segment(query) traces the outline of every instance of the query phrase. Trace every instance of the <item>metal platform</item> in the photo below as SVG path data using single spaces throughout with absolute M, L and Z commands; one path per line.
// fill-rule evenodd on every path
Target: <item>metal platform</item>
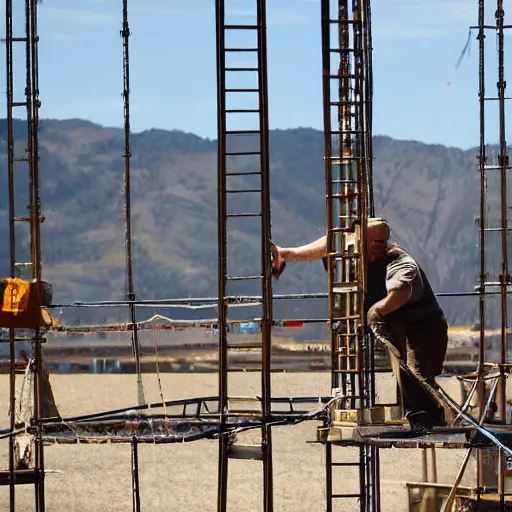
M 318 429 L 317 438 L 319 442 L 346 445 L 369 444 L 383 448 L 424 448 L 429 447 L 459 449 L 473 447 L 479 447 L 492 446 L 493 444 L 488 438 L 483 436 L 474 426 L 435 427 L 432 431 L 424 432 L 413 431 L 406 425 L 355 425 L 346 424 L 334 424 L 329 427 Z M 490 425 L 483 425 L 485 429 L 492 434 L 504 445 L 510 447 L 512 446 L 512 432 L 504 426 Z
M 74 444 L 131 443 L 135 437 L 139 443 L 165 443 L 186 442 L 215 437 L 221 430 L 221 416 L 219 406 L 219 397 L 211 396 L 149 404 L 137 407 L 127 408 L 70 418 L 44 418 L 41 422 L 42 437 L 45 444 Z M 273 425 L 289 425 L 311 420 L 322 421 L 325 417 L 325 404 L 330 401 L 331 397 L 273 397 L 271 405 L 271 414 L 266 419 Z M 260 397 L 238 397 L 228 397 L 228 408 L 224 415 L 227 431 L 231 433 L 256 428 L 261 428 L 263 419 Z M 25 432 L 31 433 L 32 429 L 18 425 L 15 431 L 8 430 L 0 431 L 0 438 L 9 438 Z

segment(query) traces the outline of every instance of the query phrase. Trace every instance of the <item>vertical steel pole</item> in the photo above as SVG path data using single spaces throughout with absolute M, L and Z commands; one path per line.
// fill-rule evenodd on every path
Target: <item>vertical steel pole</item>
M 15 263 L 16 259 L 15 248 L 15 232 L 14 219 L 15 215 L 14 198 L 14 144 L 13 119 L 13 0 L 6 0 L 6 73 L 7 127 L 7 163 L 9 227 L 10 261 L 10 276 L 15 278 Z M 10 360 L 9 403 L 10 428 L 12 432 L 15 427 L 15 357 L 15 331 L 12 327 L 9 331 Z M 9 495 L 10 512 L 15 512 L 14 457 L 14 451 L 15 447 L 14 436 L 10 436 L 9 441 L 9 468 L 10 472 Z
M 479 408 L 483 410 L 485 399 L 484 368 L 486 353 L 485 341 L 486 315 L 486 303 L 485 299 L 486 283 L 486 254 L 485 250 L 486 240 L 485 230 L 486 226 L 486 166 L 487 160 L 485 138 L 485 37 L 485 0 L 479 0 L 478 9 L 479 39 L 479 129 L 480 133 L 479 158 L 480 190 L 480 213 L 479 234 L 480 256 L 479 291 L 479 310 L 480 326 L 478 376 L 479 380 Z M 483 485 L 483 457 L 482 450 L 479 450 L 477 459 L 477 486 L 480 490 Z
M 226 178 L 226 95 L 225 70 L 226 66 L 225 57 L 225 0 L 216 0 L 216 31 L 217 53 L 217 135 L 218 139 L 217 156 L 217 194 L 218 252 L 218 320 L 219 342 L 219 403 L 220 423 L 218 483 L 217 504 L 217 512 L 226 512 L 227 498 L 228 460 L 227 458 L 228 438 L 225 430 L 228 399 L 227 387 L 228 383 L 227 354 L 227 307 L 226 298 L 227 248 L 227 235 L 226 222 L 227 202 L 225 186 Z

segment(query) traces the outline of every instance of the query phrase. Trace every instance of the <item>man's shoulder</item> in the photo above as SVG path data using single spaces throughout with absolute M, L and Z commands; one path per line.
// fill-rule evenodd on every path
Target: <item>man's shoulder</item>
M 398 247 L 393 247 L 388 252 L 389 259 L 387 265 L 387 273 L 388 279 L 398 276 L 407 276 L 408 279 L 412 279 L 419 274 L 419 266 L 412 256 L 402 249 Z
M 397 261 L 400 262 L 412 262 L 417 265 L 416 261 L 411 255 L 401 248 L 397 246 L 394 246 L 388 249 L 387 254 L 389 259 L 389 263 L 393 263 Z

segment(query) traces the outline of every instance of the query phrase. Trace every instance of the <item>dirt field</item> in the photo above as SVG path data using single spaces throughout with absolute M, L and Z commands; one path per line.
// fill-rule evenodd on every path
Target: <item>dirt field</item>
M 130 460 L 130 445 L 71 445 L 50 446 L 45 451 L 47 473 L 46 498 L 47 512 L 126 512 L 132 510 Z M 152 512 L 216 511 L 217 460 L 218 446 L 216 441 L 199 441 L 185 444 L 139 446 L 142 510 Z M 310 422 L 294 426 L 277 428 L 273 431 L 274 459 L 275 510 L 283 512 L 321 512 L 325 510 L 323 446 L 314 443 L 316 423 Z M 137 392 L 135 375 L 53 375 L 51 379 L 58 406 L 63 416 L 95 412 L 137 404 Z M 404 481 L 422 481 L 421 450 L 381 449 L 382 509 L 389 512 L 407 510 L 407 494 Z M 229 511 L 262 511 L 262 463 L 257 461 L 234 461 L 229 466 Z M 278 396 L 329 396 L 330 373 L 273 374 L 273 395 Z M 163 374 L 164 397 L 168 400 L 217 394 L 217 374 Z M 449 483 L 453 481 L 464 452 L 452 450 L 437 450 L 439 481 Z M 230 394 L 250 396 L 259 393 L 258 374 L 236 373 L 230 382 Z M 349 468 L 335 474 L 335 492 L 356 490 L 357 470 Z M 18 486 L 16 511 L 27 512 L 34 510 L 33 486 Z M 0 397 L 1 425 L 7 425 L 8 376 L 1 376 Z M 144 382 L 148 401 L 158 401 L 159 396 L 156 376 L 144 375 Z M 7 487 L 0 489 L 0 511 L 9 510 L 9 494 Z M 7 468 L 7 441 L 0 443 L 0 467 Z M 337 456 L 346 460 L 356 460 L 356 453 L 350 448 L 342 448 Z M 338 509 L 348 512 L 358 510 L 357 504 L 344 502 Z

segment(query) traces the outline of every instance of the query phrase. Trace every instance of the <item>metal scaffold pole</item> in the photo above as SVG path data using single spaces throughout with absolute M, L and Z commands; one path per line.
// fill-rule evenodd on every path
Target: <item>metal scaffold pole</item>
M 136 318 L 136 310 L 133 303 L 136 299 L 133 271 L 133 248 L 131 206 L 132 197 L 131 188 L 131 139 L 130 116 L 130 64 L 129 39 L 131 34 L 129 26 L 128 11 L 128 0 L 123 0 L 122 11 L 122 28 L 121 33 L 123 48 L 123 92 L 124 114 L 124 140 L 125 150 L 123 155 L 124 161 L 124 182 L 125 202 L 124 206 L 125 226 L 125 268 L 127 285 L 126 298 L 129 303 L 131 342 L 136 368 L 139 404 L 145 403 L 140 364 L 140 351 Z
M 504 23 L 505 13 L 502 0 L 497 0 L 496 13 L 498 68 L 497 92 L 499 115 L 499 145 L 498 164 L 500 168 L 500 212 L 501 246 L 502 257 L 501 262 L 500 287 L 501 319 L 501 343 L 500 364 L 505 365 L 508 361 L 508 288 L 512 282 L 509 270 L 509 252 L 508 248 L 509 218 L 508 191 L 508 179 L 507 172 L 510 168 L 510 164 L 506 139 L 506 117 L 505 106 L 506 102 L 505 59 L 505 34 Z M 499 399 L 498 408 L 501 421 L 506 422 L 506 381 L 502 366 L 499 390 Z
M 129 313 L 130 321 L 129 328 L 131 336 L 131 345 L 135 363 L 137 382 L 138 405 L 146 403 L 141 371 L 140 349 L 136 316 L 136 309 L 134 305 L 136 298 L 134 282 L 133 259 L 133 247 L 131 205 L 132 196 L 131 191 L 131 139 L 130 116 L 130 60 L 129 39 L 131 34 L 129 25 L 128 6 L 128 0 L 122 0 L 122 27 L 120 34 L 122 38 L 123 56 L 123 89 L 124 123 L 124 142 L 125 148 L 123 156 L 124 160 L 124 188 L 125 196 L 124 207 L 125 229 L 125 271 L 127 284 L 126 289 L 126 299 L 129 304 Z M 132 502 L 133 512 L 141 512 L 140 494 L 138 452 L 138 441 L 135 435 L 132 439 L 131 456 L 132 462 L 131 466 L 132 476 Z
M 26 52 L 27 69 L 26 78 L 27 124 L 28 129 L 27 148 L 29 178 L 30 240 L 31 254 L 30 263 L 32 280 L 39 284 L 42 278 L 40 233 L 41 221 L 41 210 L 39 184 L 39 110 L 40 106 L 38 72 L 38 44 L 39 40 L 37 26 L 38 0 L 26 0 L 26 33 L 27 37 Z M 43 341 L 39 327 L 34 334 L 34 420 L 36 426 L 35 441 L 35 487 L 36 511 L 41 512 L 45 511 L 44 460 L 44 451 L 40 420 L 42 416 L 43 384 L 43 367 L 41 345 Z
M 7 161 L 9 201 L 8 208 L 9 215 L 10 275 L 13 279 L 15 276 L 15 257 L 14 200 L 14 143 L 13 120 L 13 19 L 13 0 L 6 0 L 6 62 L 7 92 L 6 96 L 7 102 Z M 15 427 L 15 398 L 16 386 L 15 363 L 15 331 L 12 327 L 9 331 L 10 359 L 9 405 L 10 427 L 12 432 Z M 10 503 L 10 512 L 15 512 L 15 476 L 14 472 L 15 468 L 14 455 L 15 446 L 14 441 L 14 436 L 9 437 L 9 465 L 10 479 L 9 483 Z

